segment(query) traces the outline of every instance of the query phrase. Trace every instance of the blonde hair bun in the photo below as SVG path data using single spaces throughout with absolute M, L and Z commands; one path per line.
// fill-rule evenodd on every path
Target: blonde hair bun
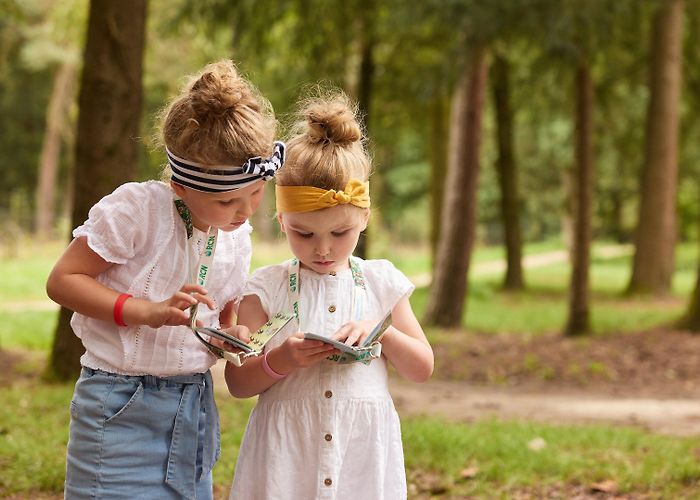
M 178 95 L 160 113 L 160 126 L 161 142 L 174 154 L 190 161 L 210 165 L 240 165 L 251 157 L 259 156 L 266 157 L 272 153 L 277 123 L 270 104 L 247 79 L 241 75 L 232 61 L 225 59 L 207 65 L 198 74 L 191 76 Z
M 307 121 L 307 129 L 306 134 L 310 142 L 315 143 L 331 142 L 340 145 L 345 145 L 360 141 L 362 137 L 362 131 L 355 117 L 355 111 L 344 95 L 335 97 L 328 100 L 322 100 L 308 104 L 303 113 Z
M 312 186 L 324 189 L 344 189 L 350 178 L 364 182 L 369 178 L 371 167 L 371 158 L 365 146 L 366 139 L 358 117 L 357 106 L 340 90 L 333 89 L 327 90 L 318 87 L 312 90 L 311 95 L 301 102 L 295 115 L 296 120 L 289 133 L 287 142 L 285 166 L 276 174 L 276 183 L 283 186 L 288 185 Z
M 228 113 L 235 112 L 238 107 L 247 107 L 255 111 L 259 110 L 260 106 L 252 92 L 248 83 L 240 77 L 235 67 L 230 61 L 219 61 L 208 66 L 202 74 L 191 85 L 191 104 L 194 116 L 197 121 L 201 122 L 214 118 L 219 119 Z

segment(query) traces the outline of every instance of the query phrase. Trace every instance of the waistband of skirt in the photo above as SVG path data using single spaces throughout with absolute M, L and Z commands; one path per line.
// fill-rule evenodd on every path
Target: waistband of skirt
M 82 366 L 82 372 L 89 376 L 100 375 L 125 380 L 131 381 L 142 384 L 146 387 L 178 387 L 186 385 L 206 385 L 207 373 L 200 373 L 162 377 L 151 375 L 128 375 L 113 373 L 98 369 Z

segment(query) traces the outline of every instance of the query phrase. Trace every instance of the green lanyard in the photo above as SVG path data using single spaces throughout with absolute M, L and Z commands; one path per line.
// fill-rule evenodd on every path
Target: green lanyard
M 197 263 L 193 273 L 190 267 L 191 263 L 190 254 L 190 247 L 189 240 L 193 234 L 193 226 L 190 211 L 182 199 L 177 199 L 173 201 L 177 210 L 185 225 L 187 235 L 186 244 L 186 249 L 188 273 L 188 279 L 193 283 L 205 287 L 213 262 L 217 243 L 218 229 L 210 227 L 208 228 L 205 239 L 205 247 L 198 257 Z M 193 330 L 196 325 L 196 318 L 198 303 L 196 303 L 190 307 L 191 322 L 190 326 Z
M 351 311 L 351 318 L 357 321 L 363 319 L 365 304 L 367 300 L 367 293 L 365 280 L 357 259 L 351 256 L 349 260 L 349 263 L 354 285 L 353 287 Z M 299 312 L 300 288 L 300 264 L 298 259 L 295 258 L 290 261 L 288 268 L 288 297 L 293 306 L 293 310 L 298 322 L 300 318 Z

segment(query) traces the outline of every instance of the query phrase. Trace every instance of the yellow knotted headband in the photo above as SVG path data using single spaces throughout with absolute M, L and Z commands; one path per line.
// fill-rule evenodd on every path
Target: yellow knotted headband
M 363 182 L 352 178 L 343 190 L 330 190 L 309 186 L 275 186 L 277 212 L 308 212 L 332 207 L 343 204 L 350 204 L 362 208 L 370 208 L 369 182 Z

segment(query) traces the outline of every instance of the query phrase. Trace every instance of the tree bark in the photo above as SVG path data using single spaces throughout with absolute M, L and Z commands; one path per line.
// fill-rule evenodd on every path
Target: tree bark
M 514 158 L 513 117 L 510 101 L 510 63 L 502 56 L 496 56 L 492 68 L 492 85 L 496 122 L 498 157 L 496 163 L 497 173 L 501 197 L 501 211 L 507 260 L 507 268 L 503 286 L 507 290 L 523 290 L 522 253 L 522 241 L 520 228 L 518 182 L 518 173 Z
M 680 326 L 697 333 L 700 333 L 700 259 L 698 259 L 698 266 L 696 276 L 696 283 L 694 291 L 684 318 L 680 321 Z
M 628 291 L 634 293 L 651 293 L 662 296 L 670 291 L 675 259 L 676 227 L 676 202 L 678 175 L 678 150 L 679 104 L 682 74 L 682 40 L 683 0 L 669 0 L 662 3 L 654 18 L 652 37 L 650 77 L 650 98 L 647 116 L 646 139 L 646 152 L 641 181 L 641 192 L 638 223 L 635 238 L 635 251 L 632 274 Z
M 442 213 L 442 226 L 438 249 L 438 258 L 426 313 L 425 324 L 444 327 L 459 327 L 464 311 L 468 285 L 468 273 L 476 226 L 477 191 L 482 111 L 488 71 L 487 52 L 484 47 L 476 47 L 455 90 L 452 106 L 448 152 L 448 171 L 445 187 L 445 197 Z
M 361 57 L 359 68 L 358 89 L 358 104 L 360 111 L 365 132 L 369 132 L 371 112 L 371 103 L 374 81 L 375 68 L 374 55 L 374 30 L 372 17 L 375 10 L 373 0 L 365 0 L 362 7 L 363 17 L 361 32 L 362 32 L 362 40 L 360 49 Z M 354 254 L 359 257 L 365 259 L 367 258 L 369 246 L 368 239 L 368 231 L 366 228 L 361 234 L 356 248 Z M 380 176 L 375 171 L 374 178 L 374 189 L 375 193 L 379 193 L 381 188 L 381 181 Z
M 59 67 L 55 75 L 47 112 L 46 125 L 40 158 L 38 181 L 35 196 L 35 217 L 34 232 L 36 237 L 41 240 L 51 239 L 53 235 L 55 206 L 55 187 L 61 154 L 62 132 L 65 126 L 68 108 L 72 99 L 75 76 L 75 68 L 72 63 L 65 62 Z
M 680 326 L 697 333 L 700 333 L 700 258 L 698 261 L 698 267 L 696 277 L 696 285 L 687 311 L 684 317 L 680 322 Z
M 440 235 L 441 223 L 441 214 L 444 198 L 445 179 L 447 170 L 447 144 L 449 104 L 441 85 L 436 85 L 431 105 L 431 124 L 430 163 L 431 167 L 430 178 L 431 212 L 431 221 L 430 236 L 432 265 L 433 273 L 437 264 L 437 249 Z
M 145 38 L 146 0 L 123 0 L 119 3 L 108 0 L 91 0 L 86 44 L 79 99 L 78 129 L 76 142 L 75 195 L 72 213 L 72 228 L 86 221 L 89 210 L 94 204 L 121 184 L 134 179 L 136 173 L 139 131 L 142 103 L 142 73 Z M 77 377 L 80 369 L 79 359 L 84 350 L 79 340 L 69 326 L 70 312 L 62 308 L 54 340 L 49 370 L 58 378 L 66 380 Z
M 590 333 L 589 304 L 589 276 L 593 187 L 594 170 L 592 137 L 593 125 L 593 85 L 588 64 L 583 60 L 577 69 L 575 86 L 576 90 L 575 169 L 573 182 L 574 202 L 572 249 L 572 269 L 569 302 L 569 315 L 564 334 L 571 336 Z

